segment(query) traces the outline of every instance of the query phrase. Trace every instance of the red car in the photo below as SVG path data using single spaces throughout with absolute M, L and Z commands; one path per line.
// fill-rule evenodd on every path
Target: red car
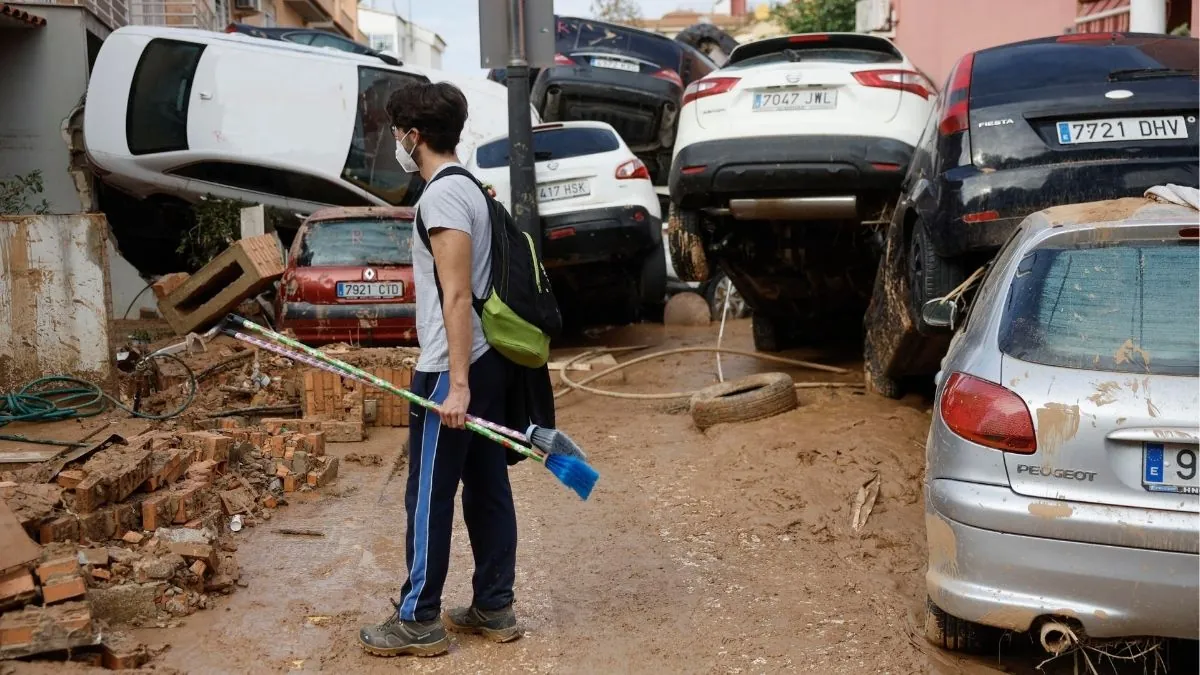
M 366 208 L 327 208 L 310 215 L 300 228 L 292 245 L 286 270 L 282 278 L 276 306 L 279 328 L 292 330 L 299 340 L 314 345 L 341 342 L 356 344 L 416 344 L 415 307 L 411 253 L 414 209 L 405 207 L 370 207 Z

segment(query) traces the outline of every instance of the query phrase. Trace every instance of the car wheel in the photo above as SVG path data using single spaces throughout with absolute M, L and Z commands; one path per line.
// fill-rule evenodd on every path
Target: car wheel
M 723 272 L 718 272 L 716 276 L 706 283 L 704 295 L 709 305 L 714 321 L 719 321 L 724 314 L 726 298 L 728 298 L 729 306 L 728 318 L 735 319 L 744 318 L 750 315 L 750 309 L 745 300 Z
M 960 260 L 939 256 L 934 249 L 924 222 L 917 222 L 910 244 L 909 253 L 910 311 L 914 321 L 921 332 L 939 330 L 926 325 L 921 318 L 921 308 L 930 300 L 942 297 L 949 293 L 966 279 Z
M 951 651 L 977 653 L 983 650 L 987 637 L 991 630 L 984 626 L 952 616 L 935 605 L 932 600 L 926 599 L 926 606 L 924 632 L 926 640 L 937 647 Z
M 673 266 L 680 281 L 688 282 L 705 282 L 709 277 L 709 268 L 703 240 L 700 234 L 701 225 L 699 211 L 683 209 L 674 204 L 670 205 L 668 219 L 668 240 Z
M 782 344 L 781 327 L 775 318 L 756 313 L 752 316 L 752 331 L 755 350 L 762 352 L 777 352 L 782 350 Z

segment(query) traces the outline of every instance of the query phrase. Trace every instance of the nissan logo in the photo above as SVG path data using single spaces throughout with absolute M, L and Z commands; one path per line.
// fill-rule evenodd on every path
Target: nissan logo
M 556 161 L 551 161 L 545 166 L 550 170 L 555 170 L 559 167 L 559 163 Z
M 802 79 L 802 75 L 799 73 L 790 73 L 785 76 L 788 83 L 799 83 Z

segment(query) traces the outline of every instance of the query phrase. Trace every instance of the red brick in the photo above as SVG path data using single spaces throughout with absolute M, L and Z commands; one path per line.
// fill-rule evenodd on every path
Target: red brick
M 285 438 L 282 436 L 270 436 L 267 441 L 267 449 L 270 455 L 275 458 L 283 458 L 285 453 Z
M 321 430 L 324 431 L 326 442 L 361 442 L 364 437 L 364 424 L 360 421 L 338 421 L 332 420 L 323 422 Z
M 8 612 L 0 617 L 0 651 L 7 655 L 14 654 L 30 654 L 48 651 L 59 651 L 92 644 L 93 630 L 89 608 L 87 602 L 75 601 L 52 607 L 27 606 L 21 611 Z
M 109 564 L 109 558 L 107 548 L 86 548 L 80 550 L 79 553 L 83 560 L 84 564 L 96 566 L 105 566 Z
M 208 567 L 204 560 L 198 560 L 200 559 L 194 561 L 190 567 L 190 571 L 199 578 L 203 579 L 208 569 Z
M 291 467 L 293 460 L 295 452 L 296 452 L 294 448 L 287 448 L 284 453 L 283 457 L 284 463 Z
M 337 478 L 339 465 L 339 459 L 336 457 L 324 457 L 321 464 L 316 468 L 317 478 L 317 487 L 323 487 L 332 483 Z
M 275 475 L 281 479 L 285 477 L 291 473 L 290 468 L 286 465 L 281 463 L 277 463 Z
M 55 578 L 66 576 L 77 575 L 79 570 L 79 563 L 76 555 L 68 555 L 49 560 L 42 563 L 36 568 L 36 573 L 38 578 L 43 585 Z
M 102 656 L 102 666 L 109 670 L 135 670 L 140 668 L 148 662 L 150 658 L 149 652 L 145 646 L 131 639 L 118 637 L 110 633 L 105 637 L 101 652 Z
M 193 518 L 201 505 L 203 483 L 189 481 L 177 487 L 173 490 L 177 506 L 173 522 L 179 524 L 185 523 Z
M 128 543 L 136 545 L 141 543 L 144 539 L 144 535 L 138 532 L 130 531 L 122 535 L 122 540 Z
M 100 568 L 93 568 L 90 573 L 93 578 L 99 580 L 106 581 L 111 579 L 112 575 L 110 571 L 106 569 Z
M 283 487 L 285 492 L 295 492 L 298 487 L 298 480 L 296 475 L 290 473 L 283 477 Z
M 47 582 L 43 582 L 42 589 L 44 604 L 51 604 L 83 596 L 86 594 L 86 585 L 82 576 L 75 574 L 75 575 L 56 577 Z
M 151 469 L 151 475 L 144 486 L 147 491 L 154 491 L 168 486 L 180 478 L 190 465 L 195 451 L 188 449 L 170 448 L 166 449 L 153 451 Z
M 205 460 L 192 465 L 186 472 L 187 479 L 201 482 L 206 485 L 211 485 L 217 472 L 217 462 L 213 460 Z
M 79 539 L 79 522 L 77 516 L 67 515 L 41 525 L 39 532 L 39 543 L 44 545 L 54 542 L 73 542 Z
M 305 448 L 311 455 L 318 456 L 323 456 L 325 453 L 325 433 L 320 431 L 305 434 Z
M 36 587 L 33 576 L 26 567 L 20 567 L 0 576 L 0 610 L 24 605 L 36 598 Z
M 235 417 L 225 417 L 220 419 L 218 427 L 223 430 L 235 430 L 240 429 L 242 425 L 240 419 Z
M 306 481 L 309 486 L 316 487 L 318 483 L 319 474 L 315 471 L 309 471 L 306 476 Z
M 162 493 L 150 497 L 142 502 L 142 512 L 143 528 L 147 531 L 153 531 L 163 526 L 169 525 L 174 518 L 175 510 L 175 495 L 167 493 Z
M 217 553 L 213 545 L 187 542 L 173 542 L 168 545 L 170 552 L 181 556 L 187 560 L 192 561 L 203 561 L 209 569 L 216 570 L 218 565 Z
M 221 434 L 207 431 L 188 432 L 182 436 L 182 444 L 184 448 L 192 449 L 198 453 L 197 460 L 212 460 L 218 462 L 228 461 L 229 455 L 233 440 Z
M 84 464 L 83 470 L 88 476 L 75 487 L 75 512 L 86 513 L 94 511 L 106 503 L 119 503 L 131 494 L 151 476 L 152 452 L 148 449 L 126 446 L 113 446 L 99 452 Z
M 55 482 L 65 489 L 73 489 L 86 478 L 86 474 L 79 470 L 65 470 L 56 475 Z
M 263 507 L 273 509 L 277 507 L 278 502 L 276 498 L 272 495 L 267 495 L 262 501 Z
M 164 275 L 152 284 L 152 289 L 155 296 L 158 301 L 166 300 L 167 296 L 190 278 L 190 274 L 183 272 L 177 272 Z
M 256 449 L 263 450 L 266 444 L 268 436 L 265 432 L 259 431 L 250 431 L 248 440 Z
M 263 418 L 260 423 L 266 428 L 266 431 L 269 435 L 274 436 L 284 433 L 285 429 L 295 429 L 297 421 L 293 419 L 279 418 Z
M 116 509 L 110 508 L 104 508 L 95 512 L 81 515 L 79 519 L 79 535 L 81 541 L 103 542 L 113 538 L 118 535 L 118 522 Z

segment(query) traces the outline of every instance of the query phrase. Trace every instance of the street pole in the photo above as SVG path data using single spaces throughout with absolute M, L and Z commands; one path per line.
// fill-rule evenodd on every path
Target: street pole
M 530 235 L 540 256 L 542 244 L 542 235 L 537 207 L 530 107 L 529 65 L 525 49 L 525 0 L 508 0 L 509 12 L 510 53 L 506 71 L 508 94 L 508 114 L 510 153 L 510 173 L 512 217 L 520 230 Z

